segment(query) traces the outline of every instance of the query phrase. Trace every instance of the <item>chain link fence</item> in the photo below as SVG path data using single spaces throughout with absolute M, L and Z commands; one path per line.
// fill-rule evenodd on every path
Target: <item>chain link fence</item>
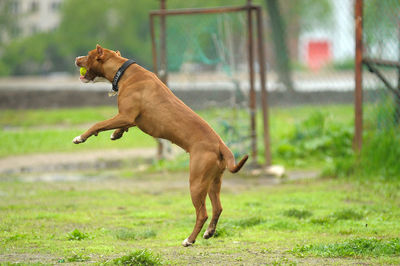
M 364 68 L 363 75 L 364 103 L 364 129 L 367 131 L 388 129 L 398 124 L 400 116 L 400 65 L 399 61 L 400 51 L 400 2 L 393 0 L 383 1 L 369 0 L 365 0 L 363 8 L 363 20 Z
M 270 110 L 271 149 L 273 162 L 298 166 L 304 166 L 311 160 L 329 163 L 333 157 L 351 153 L 353 132 L 354 56 L 354 2 L 350 0 L 324 0 L 318 1 L 306 0 L 292 1 L 262 1 L 266 59 L 268 99 Z M 159 76 L 166 78 L 171 89 L 179 96 L 182 91 L 186 92 L 183 100 L 195 109 L 205 109 L 206 118 L 223 137 L 236 154 L 250 153 L 250 123 L 249 94 L 250 84 L 248 56 L 248 37 L 249 31 L 245 12 L 216 14 L 192 14 L 176 16 L 167 16 L 165 21 L 167 73 L 162 66 L 161 17 L 157 16 L 154 21 Z M 261 112 L 259 111 L 257 122 L 258 154 L 262 162 L 264 151 L 263 144 Z M 260 84 L 256 73 L 255 88 L 257 92 L 258 107 L 260 105 Z M 254 64 L 257 74 L 259 68 Z
M 268 51 L 267 55 L 269 64 L 268 79 L 269 96 L 271 111 L 271 139 L 274 163 L 281 163 L 288 166 L 304 168 L 316 166 L 324 167 L 331 165 L 335 158 L 348 156 L 352 153 L 354 106 L 353 108 L 354 90 L 354 66 L 355 62 L 354 19 L 354 1 L 348 0 L 324 0 L 320 1 L 304 0 L 296 1 L 283 0 L 279 1 L 266 1 L 267 47 Z M 279 126 L 281 115 L 286 115 L 291 123 Z M 282 27 L 277 26 L 279 19 L 275 17 L 277 13 L 281 16 L 285 39 L 281 37 Z M 288 56 L 285 68 L 284 55 L 285 51 Z
M 398 159 L 400 155 L 399 143 L 400 139 L 400 133 L 398 128 L 400 115 L 400 64 L 399 60 L 400 52 L 400 2 L 393 0 L 384 1 L 368 0 L 363 0 L 363 59 L 362 84 L 364 97 L 363 108 L 363 143 L 359 171 L 364 173 L 365 176 L 371 176 L 384 180 L 395 179 L 399 176 L 400 168 L 398 165 Z
M 154 32 L 157 51 L 156 69 L 160 78 L 165 81 L 178 97 L 201 114 L 223 138 L 232 150 L 235 156 L 239 157 L 251 151 L 251 112 L 249 108 L 249 93 L 250 89 L 249 76 L 249 67 L 247 51 L 248 44 L 247 33 L 247 12 L 242 10 L 237 12 L 213 13 L 205 13 L 170 15 L 165 18 L 165 44 L 162 43 L 163 33 L 163 16 L 154 16 Z

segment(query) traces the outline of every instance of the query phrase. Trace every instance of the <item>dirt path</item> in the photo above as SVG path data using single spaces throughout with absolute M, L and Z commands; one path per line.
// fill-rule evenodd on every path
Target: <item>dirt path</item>
M 41 182 L 43 178 L 47 181 L 57 181 L 58 177 L 53 173 L 63 173 L 62 180 L 76 181 L 81 179 L 80 175 L 72 174 L 67 174 L 67 172 L 81 170 L 103 170 L 120 168 L 125 166 L 141 168 L 142 166 L 146 167 L 152 159 L 156 158 L 157 151 L 156 148 L 136 148 L 134 149 L 111 149 L 66 153 L 52 153 L 23 155 L 0 158 L 0 176 L 27 174 L 35 180 L 36 176 L 34 173 L 40 174 Z M 319 171 L 313 170 L 304 170 L 290 171 L 285 173 L 285 178 L 275 178 L 261 169 L 255 170 L 242 171 L 243 175 L 256 177 L 258 184 L 269 185 L 278 184 L 285 180 L 309 179 L 318 177 Z M 179 149 L 173 149 L 173 156 L 183 152 Z M 240 177 L 233 183 L 240 185 Z M 47 174 L 48 178 L 42 174 Z M 244 184 L 248 184 L 247 180 Z
M 0 158 L 0 174 L 14 174 L 30 172 L 73 170 L 77 170 L 115 167 L 122 163 L 125 160 L 135 160 L 133 159 L 147 160 L 156 157 L 156 148 L 138 148 L 136 149 L 112 149 L 92 151 L 67 153 L 59 153 L 37 154 L 14 156 L 4 158 Z

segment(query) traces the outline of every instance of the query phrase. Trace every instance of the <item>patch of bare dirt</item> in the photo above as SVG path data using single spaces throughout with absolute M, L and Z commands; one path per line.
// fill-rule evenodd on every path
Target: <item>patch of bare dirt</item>
M 155 158 L 156 154 L 156 148 L 141 148 L 139 149 L 115 149 L 109 150 L 87 151 L 85 152 L 37 154 L 28 155 L 12 156 L 4 158 L 0 158 L 0 175 L 15 174 L 35 172 L 45 172 L 73 170 L 101 169 L 118 167 L 125 160 L 133 160 L 139 158 L 143 160 Z

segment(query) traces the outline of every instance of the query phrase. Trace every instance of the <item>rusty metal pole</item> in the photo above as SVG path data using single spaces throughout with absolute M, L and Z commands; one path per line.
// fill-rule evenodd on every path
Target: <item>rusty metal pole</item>
M 252 0 L 247 0 L 247 24 L 248 28 L 247 30 L 248 38 L 247 42 L 248 52 L 249 76 L 250 82 L 249 103 L 251 128 L 251 155 L 253 164 L 257 165 L 257 143 L 256 120 L 256 95 L 254 83 L 254 62 L 253 39 L 253 32 L 252 9 Z
M 157 74 L 158 72 L 158 68 L 157 63 L 158 65 L 157 58 L 157 53 L 155 37 L 154 24 L 154 16 L 150 14 L 150 29 L 151 37 L 152 47 L 153 65 L 153 72 Z
M 363 48 L 363 0 L 356 0 L 355 5 L 355 131 L 353 147 L 358 154 L 362 148 L 362 141 L 363 121 L 362 102 L 363 102 L 362 79 L 362 70 Z
M 160 72 L 160 78 L 163 82 L 163 83 L 167 85 L 167 58 L 166 29 L 166 15 L 161 15 L 160 20 Z M 160 10 L 165 12 L 166 8 L 166 0 L 161 0 L 160 3 Z
M 400 120 L 400 97 L 396 95 L 395 96 L 395 120 L 396 124 L 399 124 Z M 398 47 L 398 51 L 400 51 L 400 21 L 398 18 L 397 23 L 397 33 Z M 397 90 L 400 94 L 400 68 L 397 68 Z M 398 56 L 398 61 L 400 61 L 400 56 Z
M 256 11 L 257 25 L 257 33 L 258 53 L 259 73 L 260 77 L 261 91 L 261 97 L 263 120 L 263 129 L 264 145 L 265 153 L 264 151 L 265 159 L 265 166 L 270 166 L 271 164 L 270 140 L 269 127 L 268 104 L 268 95 L 266 87 L 267 83 L 265 64 L 264 40 L 263 37 L 263 26 L 262 13 L 261 7 L 257 7 Z
M 167 85 L 168 80 L 167 79 L 167 63 L 166 42 L 166 14 L 165 16 L 164 14 L 160 16 L 160 66 L 159 70 L 160 70 L 158 74 L 160 79 L 163 83 Z M 158 146 L 157 153 L 158 159 L 162 159 L 165 158 L 165 146 L 162 140 L 158 138 L 157 143 L 158 141 Z M 166 0 L 160 0 L 160 10 L 165 12 L 166 8 Z

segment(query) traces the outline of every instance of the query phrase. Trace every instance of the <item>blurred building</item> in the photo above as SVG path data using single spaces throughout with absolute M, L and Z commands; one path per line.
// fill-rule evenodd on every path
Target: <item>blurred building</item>
M 50 31 L 54 29 L 59 25 L 60 19 L 60 7 L 63 1 L 64 0 L 9 0 L 8 7 L 9 11 L 15 19 L 17 25 L 16 28 L 12 34 L 8 34 L 9 38 L 11 36 L 22 37 L 31 35 L 37 33 L 37 32 Z

